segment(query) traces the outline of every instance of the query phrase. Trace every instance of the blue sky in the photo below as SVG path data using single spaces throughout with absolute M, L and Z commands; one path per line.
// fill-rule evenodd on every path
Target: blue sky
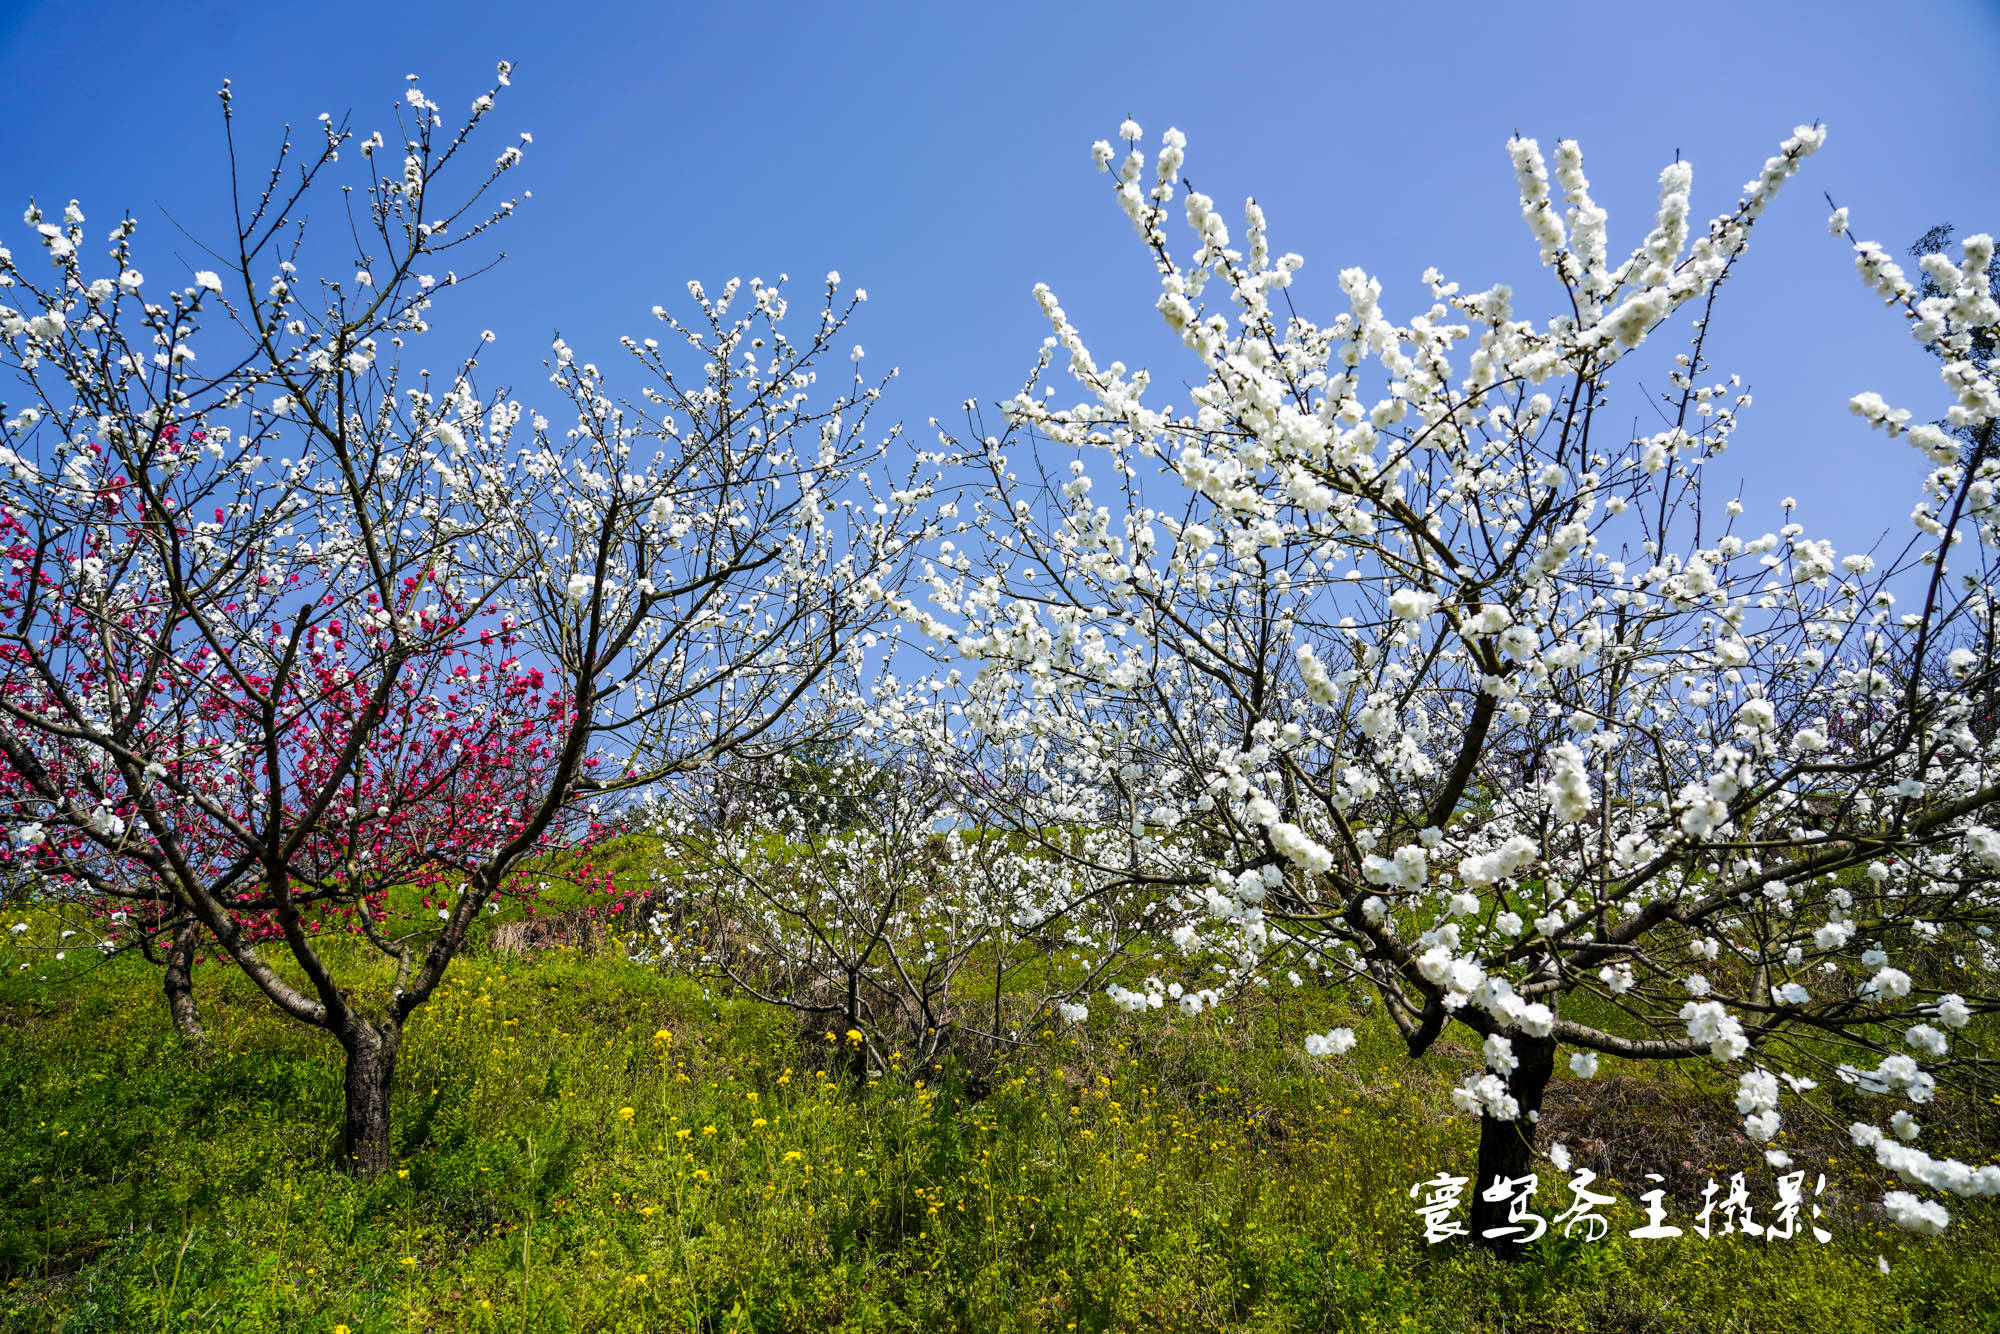
M 17 201 L 80 198 L 94 226 L 128 207 L 142 219 L 141 260 L 162 271 L 190 253 L 159 210 L 212 235 L 225 168 L 213 89 L 230 75 L 248 140 L 273 144 L 280 124 L 351 110 L 360 133 L 384 125 L 410 71 L 448 112 L 462 110 L 504 56 L 518 65 L 511 97 L 496 112 L 494 151 L 517 129 L 536 136 L 517 186 L 533 188 L 498 277 L 467 297 L 470 319 L 492 327 L 523 402 L 547 397 L 534 369 L 556 329 L 584 354 L 613 364 L 616 335 L 652 333 L 651 304 L 684 299 L 684 280 L 787 273 L 804 286 L 832 267 L 872 295 L 856 333 L 876 362 L 904 368 L 885 407 L 912 424 L 1015 389 L 1046 331 L 1029 291 L 1049 281 L 1101 360 L 1153 365 L 1166 385 L 1186 377 L 1186 355 L 1158 329 L 1150 267 L 1086 151 L 1125 117 L 1188 133 L 1190 179 L 1225 203 L 1254 192 L 1270 214 L 1274 246 L 1306 256 L 1295 299 L 1321 319 L 1344 307 L 1333 276 L 1354 263 L 1382 277 L 1392 318 L 1429 304 L 1417 276 L 1433 263 L 1471 289 L 1505 280 L 1530 293 L 1536 266 L 1503 145 L 1510 132 L 1579 139 L 1618 254 L 1649 227 L 1658 169 L 1678 150 L 1695 164 L 1697 218 L 1721 211 L 1795 123 L 1824 119 L 1831 139 L 1767 216 L 1739 278 L 1725 291 L 1712 352 L 1757 394 L 1730 456 L 1753 507 L 1795 494 L 1804 523 L 1849 549 L 1890 525 L 1900 538 L 1922 460 L 1848 416 L 1847 397 L 1873 388 L 1925 418 L 1943 407 L 1933 367 L 1869 295 L 1824 227 L 1824 190 L 1852 208 L 1857 232 L 1900 250 L 1935 221 L 2000 232 L 2000 142 L 1990 81 L 2000 69 L 2000 4 L 1970 0 L 1896 4 L 1589 4 L 824 6 L 750 5 L 123 3 L 0 0 L 0 77 L 33 112 L 0 137 L 0 188 Z M 19 246 L 18 201 L 0 213 L 0 235 Z

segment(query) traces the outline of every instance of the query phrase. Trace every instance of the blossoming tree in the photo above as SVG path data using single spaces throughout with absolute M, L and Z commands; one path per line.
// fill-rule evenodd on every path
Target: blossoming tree
M 130 218 L 113 230 L 110 275 L 87 272 L 82 208 L 27 213 L 54 274 L 42 282 L 1 248 L 0 362 L 30 403 L 0 416 L 0 496 L 13 579 L 0 594 L 0 801 L 43 872 L 102 895 L 146 898 L 171 921 L 189 917 L 283 1014 L 333 1035 L 346 1055 L 345 1161 L 366 1174 L 388 1165 L 392 1076 L 403 1023 L 436 989 L 481 911 L 536 852 L 567 843 L 590 801 L 731 755 L 781 753 L 827 715 L 811 705 L 819 682 L 850 667 L 853 632 L 885 613 L 927 491 L 869 475 L 889 446 L 865 434 L 881 386 L 864 383 L 857 347 L 851 390 L 815 407 L 809 391 L 856 303 L 830 274 L 811 331 L 793 339 L 780 284 L 729 285 L 713 300 L 691 284 L 698 321 L 667 321 L 681 347 L 626 340 L 646 382 L 636 402 L 612 399 L 603 374 L 558 340 L 549 371 L 575 422 L 561 429 L 477 381 L 477 355 L 439 377 L 413 363 L 439 297 L 460 283 L 447 251 L 475 245 L 516 206 L 490 197 L 522 147 L 476 163 L 470 146 L 510 74 L 507 65 L 456 132 L 413 80 L 397 113 L 401 166 L 374 174 L 389 141 L 322 118 L 316 148 L 300 157 L 288 141 L 262 187 L 242 194 L 218 264 L 171 293 L 153 288 L 134 263 Z M 364 163 L 347 238 L 308 237 L 302 220 L 353 148 Z M 384 931 L 376 906 L 387 887 L 439 875 L 440 915 L 421 930 Z M 394 962 L 392 980 L 313 930 L 343 908 L 347 926 Z M 274 947 L 296 964 L 297 984 L 264 957 Z
M 1967 1021 L 1995 1007 L 2000 754 L 1967 723 L 1965 686 L 1991 676 L 1995 465 L 1962 466 L 1949 433 L 1863 392 L 1853 411 L 1929 458 L 1901 551 L 1842 554 L 1791 521 L 1766 534 L 1702 483 L 1744 426 L 1749 399 L 1704 350 L 1718 295 L 1766 207 L 1825 133 L 1801 126 L 1726 211 L 1693 226 L 1689 164 L 1661 172 L 1657 217 L 1637 248 L 1617 258 L 1573 141 L 1548 158 L 1532 139 L 1509 141 L 1526 219 L 1561 315 L 1522 319 L 1509 286 L 1467 290 L 1430 271 L 1428 306 L 1399 323 L 1361 269 L 1338 275 L 1347 310 L 1315 323 L 1291 303 L 1299 256 L 1274 252 L 1254 201 L 1237 241 L 1212 198 L 1183 185 L 1184 136 L 1169 130 L 1150 172 L 1131 123 L 1095 151 L 1159 276 L 1158 313 L 1192 356 L 1186 400 L 1162 405 L 1149 373 L 1096 359 L 1050 290 L 1036 291 L 1053 331 L 1035 373 L 990 435 L 974 414 L 961 460 L 985 479 L 983 501 L 926 572 L 933 604 L 912 616 L 980 667 L 963 703 L 969 744 L 1034 761 L 1040 783 L 1018 792 L 1017 827 L 1089 831 L 1087 842 L 1049 840 L 1110 888 L 1145 884 L 1178 918 L 1177 940 L 1248 986 L 1301 967 L 1370 988 L 1417 1057 L 1454 1026 L 1475 1036 L 1486 1062 L 1453 1096 L 1481 1121 L 1473 1234 L 1505 1222 L 1506 1196 L 1488 1184 L 1527 1175 L 1540 1101 L 1559 1063 L 1588 1078 L 1601 1058 L 1712 1061 L 1737 1074 L 1735 1101 L 1754 1140 L 1778 1137 L 1786 1104 L 1847 1085 L 1888 1105 L 1851 1134 L 1906 1185 L 1959 1196 L 2000 1193 L 2000 1171 L 1926 1155 L 1915 1116 L 1940 1081 L 1991 1078 Z M 1852 246 L 1863 279 L 1943 366 L 1950 428 L 2000 417 L 2000 383 L 1971 340 L 2000 321 L 1986 278 L 1991 239 L 1922 261 L 1936 291 L 1924 297 L 1876 244 Z M 1937 1201 L 1896 1189 L 1885 1202 L 1898 1225 L 1935 1231 L 1949 1216 Z M 1180 200 L 1193 253 L 1171 248 L 1168 211 Z M 1354 1038 L 1342 1029 L 1309 1040 L 1314 1055 L 1338 1055 Z M 1054 403 L 1056 368 L 1082 388 L 1074 407 Z M 1687 341 L 1660 355 L 1677 316 Z M 1639 388 L 1650 357 L 1662 391 Z
M 333 618 L 300 636 L 295 660 L 263 674 L 282 623 L 240 626 L 258 646 L 190 639 L 170 658 L 158 652 L 178 628 L 174 608 L 165 598 L 124 606 L 100 619 L 64 572 L 69 551 L 59 544 L 36 550 L 14 546 L 22 585 L 11 590 L 39 635 L 32 647 L 0 643 L 0 656 L 17 668 L 0 688 L 6 707 L 49 724 L 73 717 L 82 701 L 119 700 L 119 712 L 97 722 L 130 755 L 149 757 L 131 786 L 103 744 L 21 744 L 0 771 L 0 809 L 7 809 L 14 832 L 0 858 L 41 878 L 43 898 L 81 905 L 95 914 L 102 951 L 136 947 L 161 964 L 169 1012 L 192 1047 L 206 1046 L 192 987 L 192 967 L 206 937 L 189 885 L 198 885 L 226 912 L 230 932 L 253 944 L 284 944 L 288 926 L 310 940 L 330 930 L 359 935 L 397 963 L 402 986 L 413 961 L 409 945 L 436 927 L 413 916 L 451 898 L 496 846 L 516 834 L 552 760 L 547 741 L 562 727 L 563 701 L 543 693 L 542 672 L 521 668 L 512 633 L 483 630 L 465 644 L 437 641 L 406 657 L 390 692 L 377 693 L 370 635 Z M 536 841 L 542 854 L 588 830 L 587 824 L 563 817 Z M 82 557 L 132 565 L 140 554 L 85 538 Z M 101 497 L 106 512 L 128 518 L 144 501 L 115 487 Z M 282 842 L 282 879 L 270 872 L 265 839 Z M 437 617 L 452 622 L 460 608 L 430 589 Z M 313 809 L 328 790 L 335 794 L 328 810 Z
M 1143 903 L 1135 911 L 993 819 L 986 789 L 949 740 L 946 709 L 922 692 L 886 686 L 850 707 L 862 726 L 837 758 L 803 767 L 785 760 L 733 781 L 741 789 L 725 803 L 739 817 L 725 828 L 704 817 L 714 806 L 713 775 L 650 802 L 650 828 L 670 852 L 674 874 L 663 879 L 656 929 L 664 937 L 669 922 L 696 920 L 705 956 L 689 963 L 760 1000 L 796 1012 L 812 1037 L 824 1030 L 852 1079 L 893 1072 L 921 1078 L 950 1056 L 978 1082 L 998 1057 L 1032 1040 L 1047 1019 L 1083 1017 L 1080 998 L 1103 983 L 1147 925 Z

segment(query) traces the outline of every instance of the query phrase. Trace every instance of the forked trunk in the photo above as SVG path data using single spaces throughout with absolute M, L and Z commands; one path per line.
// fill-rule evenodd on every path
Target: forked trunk
M 177 928 L 169 955 L 163 985 L 171 1016 L 182 1037 L 185 1046 L 193 1055 L 206 1056 L 210 1051 L 192 987 L 192 969 L 199 932 L 198 924 L 191 920 Z
M 1486 1236 L 1488 1229 L 1507 1229 L 1510 1204 L 1506 1198 L 1489 1201 L 1482 1197 L 1497 1178 L 1518 1179 L 1533 1174 L 1533 1144 L 1536 1126 L 1531 1114 L 1538 1112 L 1554 1067 L 1555 1040 L 1509 1034 L 1517 1065 L 1507 1080 L 1508 1093 L 1519 1103 L 1519 1120 L 1509 1122 L 1482 1116 L 1476 1171 L 1472 1185 L 1469 1228 L 1473 1242 L 1510 1261 L 1521 1257 L 1524 1226 L 1495 1237 Z M 1540 1195 L 1530 1207 L 1541 1213 L 1541 1199 Z
M 391 1163 L 391 1088 L 401 1032 L 392 1024 L 372 1024 L 358 1020 L 352 1030 L 340 1036 L 345 1053 L 345 1109 L 341 1153 L 341 1167 L 356 1177 L 372 1177 L 387 1171 Z

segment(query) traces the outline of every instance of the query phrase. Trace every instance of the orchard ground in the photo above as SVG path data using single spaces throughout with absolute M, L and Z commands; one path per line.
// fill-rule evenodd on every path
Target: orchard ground
M 1883 1177 L 1834 1127 L 1789 1122 L 1783 1143 L 1809 1175 L 1824 1171 L 1827 1243 L 1726 1238 L 1634 1241 L 1646 1171 L 1664 1176 L 1670 1221 L 1690 1229 L 1704 1181 L 1741 1170 L 1765 1219 L 1777 1175 L 1738 1131 L 1725 1073 L 1683 1063 L 1652 1069 L 1606 1058 L 1595 1081 L 1560 1076 L 1542 1125 L 1542 1147 L 1561 1139 L 1614 1197 L 1605 1241 L 1553 1238 L 1512 1267 L 1458 1245 L 1427 1246 L 1409 1188 L 1443 1169 L 1469 1176 L 1478 1125 L 1449 1112 L 1448 1088 L 1479 1062 L 1468 1048 L 1410 1064 L 1393 1029 L 1338 992 L 1302 987 L 1192 1018 L 1096 1014 L 1083 1030 L 1045 1034 L 986 1081 L 957 1070 L 894 1071 L 858 1090 L 833 1073 L 839 1036 L 801 1035 L 790 1016 L 608 952 L 469 956 L 412 1023 L 397 1077 L 396 1170 L 373 1183 L 350 1180 L 331 1161 L 341 1115 L 340 1067 L 331 1041 L 283 1022 L 240 974 L 210 963 L 195 976 L 215 1055 L 199 1062 L 182 1051 L 150 966 L 84 951 L 30 952 L 46 922 L 10 941 L 0 993 L 0 1318 L 8 1328 L 79 1330 L 727 1330 L 750 1329 L 1943 1331 L 2000 1328 L 2000 1210 L 1986 1200 L 1957 1202 L 1954 1228 L 1936 1239 L 1897 1233 L 1878 1216 Z M 1942 1146 L 1976 1164 L 2000 1154 L 2000 1107 L 1942 1096 L 1927 1119 Z M 1301 1040 L 1337 1022 L 1353 1026 L 1360 1046 L 1336 1061 L 1307 1058 Z M 1540 1203 L 1551 1214 L 1568 1202 L 1567 1176 L 1542 1163 Z

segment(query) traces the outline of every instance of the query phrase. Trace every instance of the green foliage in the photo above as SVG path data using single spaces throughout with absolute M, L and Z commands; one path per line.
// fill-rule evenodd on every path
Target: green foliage
M 1556 1243 L 1511 1268 L 1466 1250 L 1424 1245 L 1406 1192 L 1441 1167 L 1470 1168 L 1473 1125 L 1444 1115 L 1445 1089 L 1475 1058 L 1462 1048 L 1412 1067 L 1387 1024 L 1355 1018 L 1339 995 L 1298 991 L 1199 1019 L 1094 1020 L 1087 1032 L 1045 1039 L 975 1099 L 952 1069 L 915 1071 L 859 1091 L 839 1081 L 832 1044 L 801 1045 L 787 1016 L 621 960 L 469 957 L 411 1025 L 398 1075 L 398 1175 L 356 1183 L 328 1161 L 341 1107 L 338 1066 L 325 1039 L 280 1022 L 241 977 L 212 967 L 197 974 L 218 1054 L 198 1064 L 179 1049 L 149 970 L 133 961 L 48 960 L 0 985 L 0 1319 L 17 1328 L 78 1330 L 929 1330 L 1950 1330 L 1988 1328 L 2000 1215 L 1962 1204 L 1960 1226 L 1935 1241 L 1883 1234 L 1861 1204 L 1879 1184 L 1853 1160 L 1831 1163 L 1834 1243 L 1631 1242 L 1640 1185 L 1620 1178 L 1613 1241 Z M 1651 1079 L 1607 1060 L 1605 1081 L 1559 1083 L 1550 1106 L 1587 1129 L 1587 1097 L 1613 1080 Z M 1302 1034 L 1355 1023 L 1362 1046 L 1325 1065 L 1297 1054 Z M 1697 1091 L 1660 1087 L 1663 1123 L 1630 1126 L 1644 1140 L 1673 1135 L 1672 1111 Z

